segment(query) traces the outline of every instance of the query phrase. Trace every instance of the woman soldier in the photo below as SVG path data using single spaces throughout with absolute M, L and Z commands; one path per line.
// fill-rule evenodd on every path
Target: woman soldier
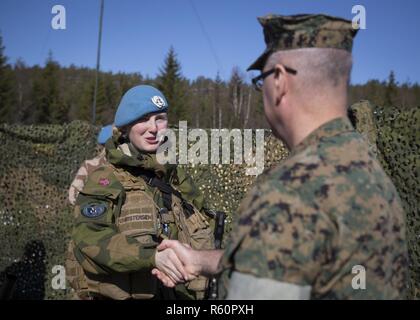
M 183 170 L 174 165 L 162 165 L 156 161 L 156 152 L 161 142 L 158 138 L 158 132 L 165 130 L 168 124 L 167 114 L 168 104 L 162 93 L 153 87 L 145 85 L 141 85 L 132 88 L 123 96 L 115 115 L 113 135 L 105 144 L 108 163 L 98 168 L 89 176 L 83 189 L 78 196 L 75 207 L 76 223 L 72 234 L 74 259 L 67 264 L 68 278 L 81 299 L 174 299 L 203 298 L 207 280 L 203 278 L 190 279 L 172 250 L 157 251 L 156 247 L 163 238 L 176 239 L 196 249 L 214 249 L 214 238 L 206 218 L 201 212 L 203 208 L 203 196 Z M 184 283 L 173 289 L 165 288 L 150 272 L 155 267 L 167 273 L 173 279 Z

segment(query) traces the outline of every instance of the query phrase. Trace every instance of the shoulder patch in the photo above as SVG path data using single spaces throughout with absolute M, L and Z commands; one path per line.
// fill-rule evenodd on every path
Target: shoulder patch
M 95 218 L 101 216 L 106 212 L 107 208 L 108 207 L 104 204 L 89 204 L 82 207 L 81 210 L 82 215 L 88 218 Z
M 99 184 L 103 186 L 106 186 L 110 184 L 110 183 L 109 179 L 105 178 L 100 178 L 99 180 Z
M 119 195 L 123 189 L 122 185 L 113 173 L 113 169 L 107 166 L 102 166 L 97 169 L 89 175 L 86 182 L 82 193 L 88 195 L 95 195 L 104 196 L 109 198 L 116 199 Z

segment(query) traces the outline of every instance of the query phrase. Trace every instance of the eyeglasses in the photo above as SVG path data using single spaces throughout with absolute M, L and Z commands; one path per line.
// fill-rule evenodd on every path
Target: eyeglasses
M 263 73 L 262 73 L 258 76 L 252 79 L 252 82 L 255 90 L 260 91 L 262 90 L 263 82 L 264 84 L 264 79 L 268 76 L 274 73 L 274 72 L 279 69 L 275 67 Z M 285 70 L 289 73 L 293 75 L 295 75 L 297 74 L 297 70 L 291 68 L 286 66 L 284 66 Z

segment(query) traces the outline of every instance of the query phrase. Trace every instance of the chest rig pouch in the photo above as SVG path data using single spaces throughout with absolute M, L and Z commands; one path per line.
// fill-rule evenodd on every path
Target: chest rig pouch
M 157 246 L 161 228 L 159 216 L 159 208 L 154 201 L 151 195 L 148 194 L 146 190 L 146 185 L 143 179 L 139 177 L 135 177 L 121 170 L 117 169 L 114 174 L 124 187 L 125 195 L 125 199 L 118 216 L 116 219 L 116 225 L 118 230 L 123 234 L 134 238 L 138 241 L 146 246 Z
M 169 217 L 173 219 L 177 230 L 177 240 L 183 243 L 190 245 L 193 249 L 202 250 L 210 250 L 215 248 L 214 234 L 205 216 L 195 207 L 184 199 L 179 191 L 172 187 L 171 185 L 156 177 L 147 173 L 143 173 L 143 178 L 149 185 L 158 189 L 162 195 L 164 206 L 173 214 Z M 208 283 L 208 277 L 200 276 L 186 284 L 186 288 L 195 292 L 198 299 L 203 299 Z
M 145 181 L 141 177 L 135 176 L 120 168 L 114 168 L 114 174 L 124 188 L 124 199 L 123 204 L 116 217 L 115 223 L 119 232 L 135 239 L 145 247 L 152 248 L 157 246 L 160 240 L 162 232 L 162 219 L 160 214 L 161 210 L 155 202 L 152 196 L 147 190 L 147 186 Z M 158 290 L 158 280 L 147 271 L 145 272 L 133 272 L 128 275 L 129 278 L 130 296 L 136 299 L 152 299 Z M 174 220 L 169 217 L 173 215 L 167 214 L 167 221 Z

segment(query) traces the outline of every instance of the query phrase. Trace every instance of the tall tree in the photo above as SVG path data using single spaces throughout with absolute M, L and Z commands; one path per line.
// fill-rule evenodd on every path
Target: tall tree
M 116 78 L 117 89 L 117 93 L 118 93 L 116 98 L 117 102 L 118 103 L 123 95 L 130 89 L 133 87 L 138 85 L 144 82 L 142 75 L 140 73 L 128 74 L 120 72 L 115 75 L 110 75 L 113 77 L 111 78 Z M 150 81 L 150 84 L 153 84 L 153 81 Z
M 101 124 L 108 124 L 104 122 L 109 119 L 113 119 L 113 115 L 114 115 L 118 104 L 120 99 L 119 88 L 117 87 L 117 83 L 111 73 L 107 73 L 103 78 L 104 86 L 104 92 L 106 99 L 106 109 L 103 110 L 102 115 Z M 108 121 L 111 122 L 113 121 Z
M 110 117 L 109 111 L 112 110 L 108 102 L 103 76 L 99 77 L 97 94 L 96 107 L 96 123 L 104 125 L 113 122 L 112 115 Z M 79 119 L 91 122 L 92 116 L 92 103 L 94 94 L 95 82 L 93 78 L 87 84 L 79 102 L 79 110 L 78 115 Z
M 200 75 L 196 80 L 192 81 L 190 85 L 189 97 L 191 98 L 191 103 L 187 105 L 190 109 L 190 113 L 194 115 L 195 127 L 205 127 L 207 128 L 212 127 L 212 110 L 214 109 L 213 92 L 214 88 L 212 79 L 206 78 Z
M 59 80 L 59 74 L 60 68 L 59 64 L 55 61 L 53 59 L 51 51 L 50 52 L 45 66 L 40 77 L 34 81 L 32 89 L 32 101 L 35 114 L 34 119 L 36 123 L 62 123 L 67 121 L 67 106 L 60 99 Z
M 365 97 L 361 97 L 367 99 L 374 101 L 377 105 L 382 106 L 385 104 L 385 82 L 377 80 L 370 80 L 366 85 L 366 92 Z
M 216 128 L 216 117 L 218 121 L 218 128 L 221 129 L 222 127 L 222 93 L 223 85 L 219 72 L 218 72 L 216 76 L 216 78 L 214 82 L 214 100 L 213 121 L 213 128 Z M 217 116 L 216 113 L 216 109 L 217 111 Z
M 186 99 L 186 94 L 188 85 L 188 81 L 182 76 L 180 63 L 177 59 L 176 54 L 173 47 L 171 46 L 166 57 L 165 58 L 163 67 L 159 70 L 159 74 L 157 78 L 157 86 L 164 94 L 170 106 L 169 111 L 169 115 L 171 119 L 171 122 L 182 120 L 187 120 Z
M 247 128 L 249 120 L 251 108 L 252 95 L 253 89 L 251 88 L 247 88 L 248 94 L 247 93 L 247 98 L 246 107 L 244 111 L 244 118 L 243 127 L 246 128 Z
M 27 77 L 23 76 L 24 71 L 28 69 L 26 65 L 22 59 L 18 58 L 15 63 L 13 72 L 14 72 L 15 77 L 16 81 L 16 87 L 17 108 L 18 108 L 16 120 L 20 123 L 23 119 L 24 114 L 28 111 L 25 105 L 24 106 L 25 90 L 25 84 L 27 88 L 27 86 L 25 82 L 28 81 Z
M 385 106 L 396 106 L 398 97 L 398 88 L 397 83 L 395 79 L 395 76 L 394 71 L 391 71 L 389 75 L 388 80 L 385 91 Z
M 414 97 L 413 102 L 411 106 L 412 107 L 420 107 L 420 85 L 417 83 L 413 85 L 411 89 Z
M 60 66 L 57 62 L 53 60 L 51 53 L 45 67 L 43 76 L 46 84 L 46 101 L 48 101 L 50 114 L 51 123 L 62 124 L 68 121 L 68 112 L 69 106 L 62 98 L 59 87 L 60 81 L 60 74 L 61 70 Z
M 14 74 L 12 71 L 11 67 L 7 62 L 7 58 L 4 54 L 5 47 L 3 45 L 3 41 L 0 33 L 0 122 L 12 122 L 14 117 L 14 109 L 16 101 L 15 82 Z
M 245 90 L 244 89 L 244 76 L 240 71 L 238 67 L 233 67 L 231 77 L 229 83 L 229 94 L 230 104 L 233 112 L 230 118 L 229 123 L 229 127 L 235 126 L 240 124 L 239 121 L 241 116 L 244 103 Z

